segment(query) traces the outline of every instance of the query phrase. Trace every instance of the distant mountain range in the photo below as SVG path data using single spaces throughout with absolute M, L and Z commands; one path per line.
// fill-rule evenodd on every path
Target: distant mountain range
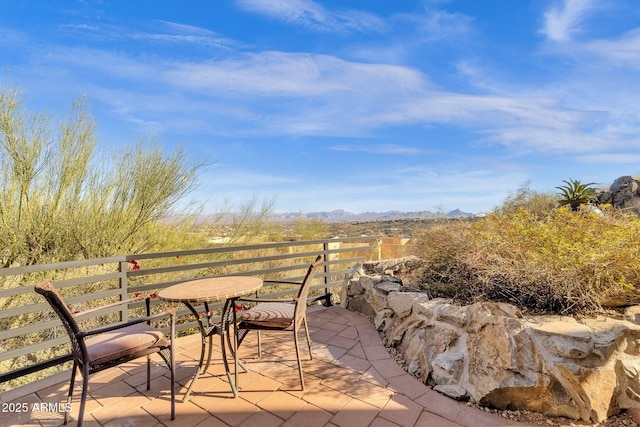
M 343 210 L 335 210 L 327 212 L 295 213 L 278 213 L 271 215 L 274 221 L 288 222 L 298 219 L 320 219 L 326 222 L 357 222 L 380 221 L 392 220 L 415 219 L 428 219 L 437 217 L 439 215 L 430 211 L 421 211 L 407 212 L 397 211 L 353 213 Z M 458 209 L 449 212 L 444 215 L 448 218 L 474 217 L 475 214 L 464 212 Z
M 437 214 L 430 211 L 424 211 L 406 212 L 398 211 L 354 213 L 343 210 L 335 210 L 326 212 L 296 213 L 291 212 L 283 213 L 275 213 L 271 215 L 271 219 L 275 222 L 292 222 L 299 219 L 311 220 L 312 219 L 319 219 L 328 223 L 354 222 L 389 221 L 396 220 L 419 219 L 428 219 L 440 217 L 443 214 Z M 230 212 L 202 215 L 198 218 L 200 223 L 205 223 L 230 224 L 233 220 L 234 214 Z M 464 218 L 478 216 L 474 214 L 455 209 L 446 213 L 444 216 L 448 218 Z

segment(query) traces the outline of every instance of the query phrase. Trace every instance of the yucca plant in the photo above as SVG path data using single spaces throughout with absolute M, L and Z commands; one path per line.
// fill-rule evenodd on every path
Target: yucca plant
M 568 202 L 577 201 L 587 202 L 592 200 L 595 198 L 596 190 L 592 186 L 597 184 L 593 182 L 589 183 L 583 183 L 579 180 L 568 179 L 570 180 L 562 180 L 566 184 L 555 188 L 559 189 L 563 200 Z

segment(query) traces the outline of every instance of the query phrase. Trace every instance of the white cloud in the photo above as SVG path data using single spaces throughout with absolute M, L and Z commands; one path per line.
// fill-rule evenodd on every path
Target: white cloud
M 591 155 L 579 156 L 577 160 L 584 163 L 597 164 L 632 164 L 636 165 L 640 163 L 640 155 L 631 153 L 601 153 L 596 155 Z
M 156 21 L 161 24 L 160 30 L 167 30 L 165 31 L 156 31 L 134 32 L 129 35 L 132 39 L 156 41 L 163 43 L 173 43 L 208 46 L 227 50 L 240 48 L 244 45 L 235 40 L 224 37 L 215 32 L 199 27 L 166 21 Z
M 249 170 L 244 170 L 226 165 L 216 165 L 217 167 L 201 180 L 207 180 L 219 187 L 234 188 L 240 188 L 246 191 L 250 190 L 254 192 L 258 189 L 262 189 L 274 185 L 278 186 L 283 185 L 301 184 L 301 180 L 295 177 L 284 175 L 281 170 L 279 174 L 271 174 L 256 172 Z
M 613 61 L 617 66 L 629 66 L 640 70 L 640 28 L 636 28 L 622 35 L 620 38 L 613 40 L 598 40 L 592 41 L 586 44 L 586 49 L 596 53 L 600 56 L 605 57 Z
M 81 75 L 88 71 L 94 74 L 97 79 L 100 75 L 105 75 L 118 78 L 146 81 L 157 78 L 156 64 L 150 62 L 144 62 L 119 53 L 103 50 L 98 50 L 82 48 L 50 47 L 42 64 L 54 68 L 65 69 L 65 74 L 71 75 L 75 73 Z M 83 77 L 82 81 L 89 81 Z
M 490 170 L 467 168 L 463 165 L 451 168 L 430 164 L 420 168 L 394 167 L 388 163 L 383 174 L 378 167 L 369 164 L 353 168 L 350 173 L 338 177 L 334 183 L 329 176 L 323 181 L 323 185 L 307 187 L 289 186 L 278 191 L 279 211 L 295 211 L 300 209 L 299 200 L 308 200 L 307 194 L 311 192 L 314 196 L 302 209 L 306 212 L 342 209 L 356 213 L 371 211 L 399 210 L 404 211 L 439 210 L 450 210 L 458 208 L 468 212 L 478 212 L 478 206 L 498 206 L 510 191 L 514 190 L 517 185 L 529 179 L 528 172 L 522 166 L 492 164 L 495 168 Z
M 391 155 L 418 155 L 427 153 L 428 151 L 422 149 L 392 144 L 374 144 L 365 146 L 361 145 L 340 145 L 330 146 L 329 149 L 334 151 L 353 152 L 364 152 L 376 154 Z
M 142 42 L 166 43 L 188 45 L 198 45 L 223 49 L 235 49 L 244 45 L 234 40 L 220 36 L 216 32 L 199 27 L 161 20 L 156 20 L 149 23 L 137 24 L 135 31 L 128 28 L 116 25 L 102 24 L 98 25 L 78 24 L 63 24 L 59 28 L 69 33 L 73 33 L 84 38 L 90 38 L 98 40 L 124 40 Z
M 563 0 L 561 6 L 554 6 L 544 14 L 544 25 L 541 31 L 548 39 L 557 42 L 567 42 L 572 39 L 572 35 L 580 31 L 584 18 L 597 6 L 593 0 Z
M 470 34 L 473 29 L 472 23 L 473 19 L 465 14 L 459 13 L 451 13 L 444 10 L 432 9 L 427 8 L 423 13 L 404 14 L 400 14 L 393 17 L 398 24 L 397 27 L 405 27 L 408 25 L 416 31 L 416 39 L 406 41 L 410 43 L 417 42 L 429 42 L 445 40 L 449 43 L 454 39 Z
M 250 124 L 256 131 L 271 134 L 357 136 L 366 136 L 375 131 L 390 126 L 451 124 L 474 130 L 481 141 L 512 147 L 518 151 L 526 150 L 559 152 L 593 152 L 601 150 L 604 144 L 610 147 L 624 145 L 624 136 L 612 126 L 618 120 L 616 127 L 621 129 L 631 117 L 621 118 L 615 108 L 611 111 L 589 111 L 586 105 L 570 108 L 560 103 L 567 95 L 556 88 L 540 88 L 537 94 L 529 94 L 526 89 L 514 86 L 507 90 L 493 89 L 501 95 L 480 95 L 448 92 L 435 88 L 426 75 L 407 67 L 346 61 L 335 56 L 277 52 L 263 52 L 238 56 L 224 61 L 201 63 L 169 63 L 162 75 L 166 84 L 187 88 L 201 96 L 230 97 L 246 106 L 246 112 L 255 110 L 256 114 Z
M 220 135 L 273 135 L 367 137 L 381 129 L 407 125 L 430 126 L 436 124 L 454 125 L 476 133 L 478 142 L 509 147 L 520 153 L 530 151 L 564 153 L 591 153 L 613 148 L 640 145 L 636 140 L 626 141 L 623 134 L 636 132 L 638 115 L 625 113 L 628 107 L 606 103 L 607 97 L 598 95 L 598 86 L 578 79 L 563 83 L 564 89 L 539 86 L 533 94 L 529 89 L 513 85 L 508 90 L 495 79 L 484 82 L 484 92 L 499 93 L 495 95 L 457 93 L 436 88 L 426 74 L 406 66 L 348 61 L 336 56 L 274 51 L 228 55 L 228 59 L 217 61 L 180 61 L 148 56 L 131 57 L 118 52 L 84 49 L 49 48 L 39 66 L 65 70 L 64 75 L 76 87 L 82 87 L 88 72 L 95 79 L 107 79 L 117 83 L 118 90 L 99 89 L 97 84 L 88 90 L 130 122 L 139 124 L 144 131 L 181 130 L 198 129 Z M 588 111 L 596 105 L 584 103 L 584 95 L 596 97 L 602 112 Z M 392 146 L 369 148 L 392 153 Z M 490 70 L 475 73 L 490 75 Z
M 381 31 L 384 26 L 383 21 L 370 13 L 354 10 L 328 10 L 318 3 L 311 0 L 237 0 L 238 4 L 246 10 L 262 14 L 271 18 L 278 19 L 291 24 L 311 28 L 318 31 L 335 32 L 368 32 L 372 31 L 377 32 Z
M 595 134 L 585 134 L 584 124 L 590 121 L 597 113 L 572 110 L 560 106 L 556 100 L 550 97 L 497 96 L 472 95 L 442 92 L 422 94 L 406 101 L 401 101 L 371 115 L 370 122 L 379 126 L 415 124 L 442 123 L 453 124 L 476 130 L 481 135 L 486 135 L 487 142 L 492 141 L 515 148 L 562 152 L 572 151 L 583 152 L 599 150 L 604 142 L 613 142 L 610 136 Z
M 220 92 L 233 92 L 256 96 L 283 97 L 327 96 L 346 92 L 350 96 L 357 91 L 360 97 L 367 93 L 393 92 L 403 94 L 420 90 L 428 82 L 420 72 L 406 67 L 382 64 L 369 64 L 346 61 L 334 56 L 302 53 L 270 52 L 261 52 L 254 54 L 240 55 L 225 61 L 193 63 L 176 63 L 168 68 L 164 74 L 165 81 L 200 91 L 204 89 Z

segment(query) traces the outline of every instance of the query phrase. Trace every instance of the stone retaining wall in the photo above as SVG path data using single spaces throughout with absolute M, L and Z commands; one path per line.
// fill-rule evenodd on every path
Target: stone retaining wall
M 640 407 L 640 310 L 637 306 L 628 308 L 623 320 L 603 317 L 579 319 L 563 316 L 523 316 L 516 307 L 508 304 L 489 302 L 457 307 L 445 299 L 429 299 L 426 294 L 406 291 L 403 287 L 403 276 L 418 260 L 414 257 L 357 265 L 346 279 L 342 290 L 341 305 L 371 317 L 387 345 L 395 348 L 403 355 L 409 372 L 438 391 L 451 397 L 501 409 L 517 409 L 535 411 L 550 416 L 561 416 L 588 421 L 598 422 L 624 409 Z

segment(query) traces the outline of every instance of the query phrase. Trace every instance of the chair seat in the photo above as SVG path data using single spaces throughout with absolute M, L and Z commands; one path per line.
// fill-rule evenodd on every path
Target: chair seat
M 238 314 L 238 320 L 252 324 L 270 327 L 280 327 L 285 328 L 291 325 L 293 321 L 295 306 L 294 304 L 284 303 L 261 303 L 246 311 L 240 312 Z
M 109 332 L 104 333 L 87 339 L 86 342 L 89 361 L 90 365 L 94 366 L 103 364 L 133 355 L 150 348 L 168 347 L 170 344 L 161 331 L 145 323 L 140 323 Z
M 120 306 L 127 307 L 133 302 L 142 300 L 142 298 L 125 299 L 81 312 L 74 315 L 50 281 L 44 280 L 35 285 L 34 290 L 45 298 L 57 315 L 68 333 L 71 342 L 73 361 L 67 401 L 68 406 L 72 403 L 76 374 L 80 371 L 82 378 L 82 391 L 76 426 L 82 427 L 88 393 L 89 376 L 104 369 L 144 356 L 148 356 L 157 352 L 166 363 L 171 375 L 170 383 L 171 395 L 171 420 L 175 420 L 175 309 L 170 309 L 164 313 L 150 314 L 150 297 L 144 298 L 146 311 L 146 316 L 141 316 L 128 322 L 113 324 L 91 330 L 82 329 L 76 320 L 76 317 L 93 313 L 100 309 Z M 165 338 L 164 333 L 148 324 L 152 320 L 169 316 L 169 338 Z M 150 390 L 150 357 L 147 357 L 147 390 Z M 70 412 L 64 412 L 63 424 L 67 425 Z

